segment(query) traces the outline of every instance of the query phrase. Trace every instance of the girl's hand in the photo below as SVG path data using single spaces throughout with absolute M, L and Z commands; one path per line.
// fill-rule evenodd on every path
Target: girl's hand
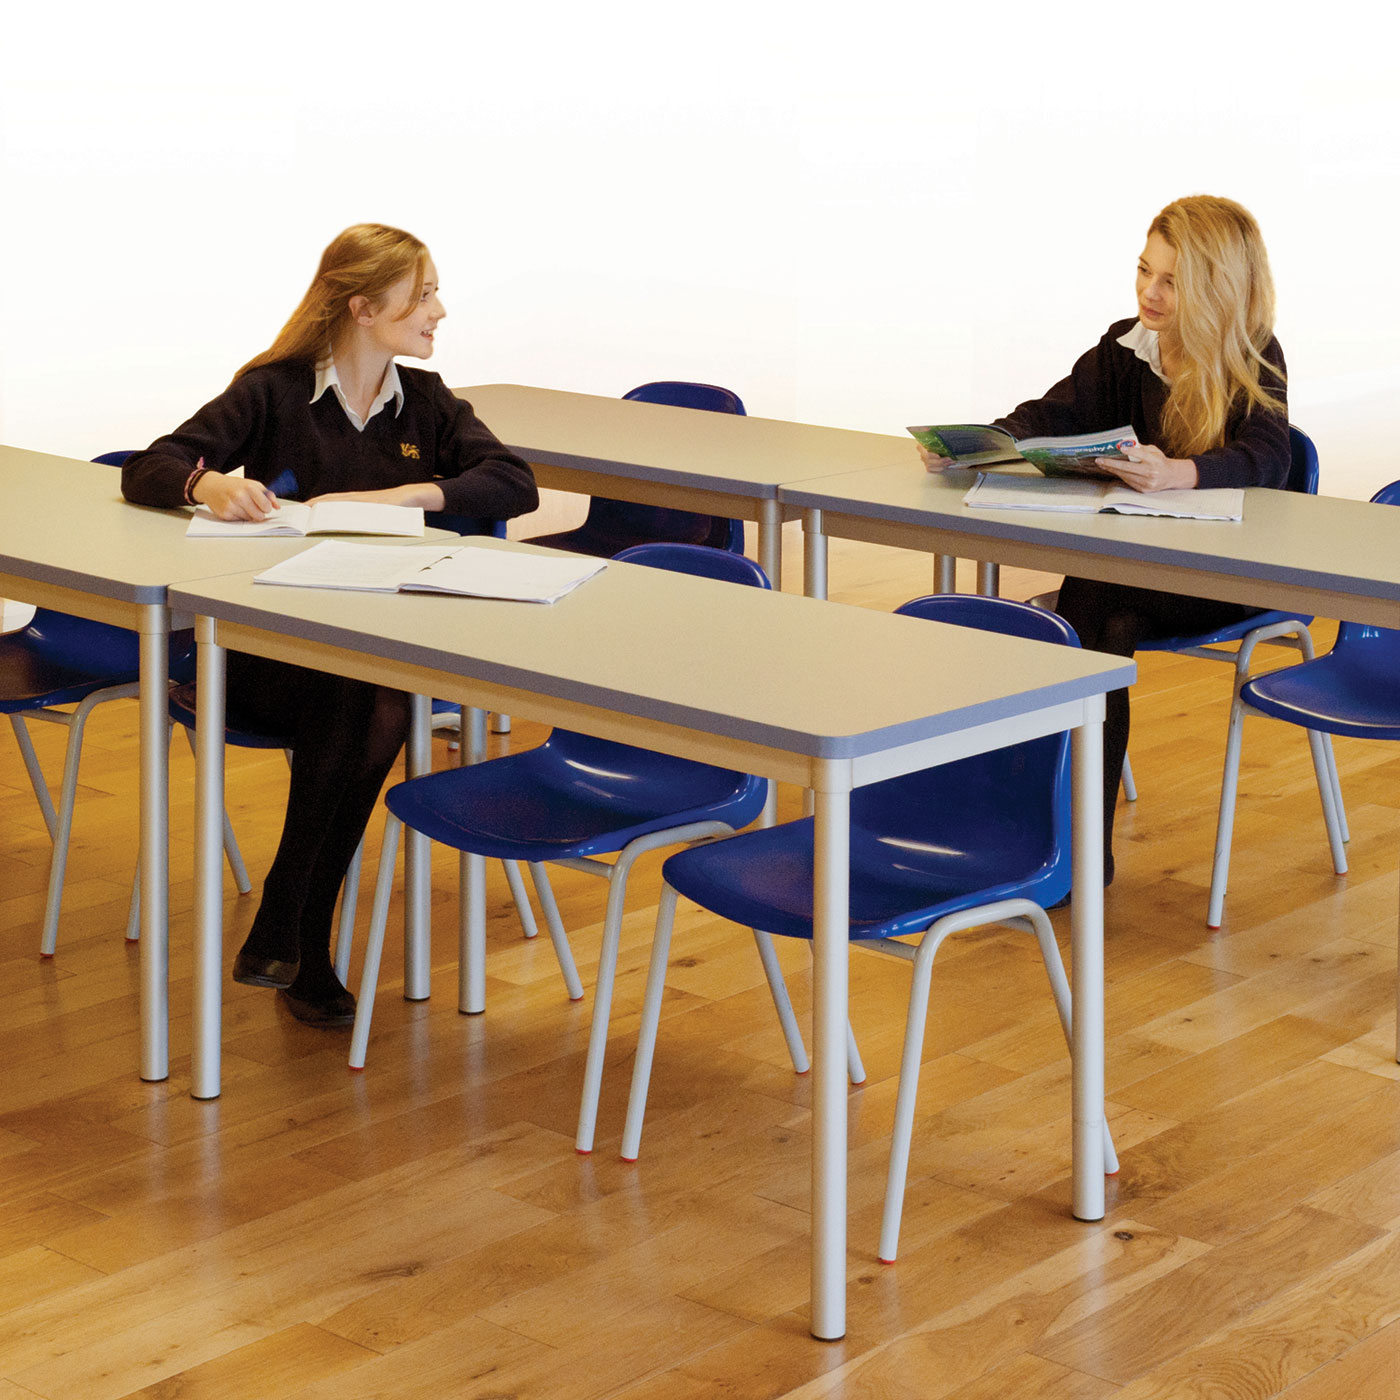
M 1188 489 L 1197 487 L 1199 483 L 1197 468 L 1193 459 L 1169 459 L 1157 446 L 1139 445 L 1124 449 L 1125 460 L 1101 457 L 1095 459 L 1099 465 L 1118 477 L 1132 489 L 1142 492 L 1152 492 L 1170 489 Z
M 928 472 L 939 472 L 945 470 L 954 465 L 954 458 L 935 455 L 921 443 L 916 442 L 916 448 Z
M 254 480 L 230 476 L 209 470 L 194 485 L 192 496 L 196 502 L 207 507 L 218 520 L 263 522 L 278 506 L 277 497 L 263 484 Z

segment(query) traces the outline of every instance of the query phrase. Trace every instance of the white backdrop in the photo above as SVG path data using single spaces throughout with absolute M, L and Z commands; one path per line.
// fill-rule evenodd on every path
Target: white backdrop
M 1232 195 L 1255 210 L 1272 252 L 1294 419 L 1320 442 L 1325 492 L 1362 496 L 1394 476 L 1400 357 L 1392 267 L 1400 210 L 1400 110 L 1390 37 L 1349 0 L 1316 8 L 1306 23 L 1224 0 L 1137 7 L 1115 4 L 935 6 L 911 17 L 907 3 L 597 3 L 245 3 L 208 8 L 134 0 L 123 8 L 7 7 L 0 43 L 0 250 L 7 273 L 0 308 L 0 441 L 76 456 L 147 443 L 221 389 L 239 364 L 267 345 L 309 281 L 319 250 L 341 226 L 364 219 L 402 224 L 431 244 L 449 313 L 434 364 L 450 383 L 516 381 L 615 395 L 648 378 L 694 378 L 734 387 L 754 414 L 894 432 L 911 422 L 987 418 L 1048 387 L 1115 317 L 1131 314 L 1133 266 L 1148 219 L 1172 196 L 1203 191 Z

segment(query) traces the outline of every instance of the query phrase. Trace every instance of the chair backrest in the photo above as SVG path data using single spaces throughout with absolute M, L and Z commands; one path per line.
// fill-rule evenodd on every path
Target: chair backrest
M 463 536 L 489 536 L 499 538 L 506 538 L 506 521 L 487 517 L 473 517 L 443 512 L 425 512 L 425 526 L 447 530 Z
M 746 411 L 741 399 L 734 392 L 720 386 L 682 381 L 657 381 L 638 386 L 622 396 L 625 400 L 645 402 L 741 415 L 745 415 Z
M 115 451 L 104 453 L 91 459 L 95 463 L 120 467 L 132 456 L 136 454 L 136 450 L 129 450 Z
M 1305 432 L 1295 426 L 1290 425 L 1289 430 L 1291 460 L 1287 485 L 1287 490 L 1316 495 L 1318 490 L 1319 466 L 1315 445 Z
M 732 794 L 735 805 L 724 820 L 732 820 L 737 828 L 754 819 L 766 798 L 766 781 L 734 770 L 715 770 L 705 765 L 556 727 L 545 744 L 562 761 L 623 777 L 635 793 L 650 785 L 665 790 L 681 807 L 713 800 L 715 774 L 728 771 L 732 776 Z M 653 542 L 630 547 L 613 557 L 620 561 L 763 588 L 772 588 L 765 572 L 752 559 L 711 546 Z
M 898 850 L 899 861 L 915 875 L 923 862 L 923 853 L 946 874 L 948 853 L 957 851 L 971 891 L 986 891 L 1007 880 L 1007 871 L 1039 871 L 1035 897 L 1043 904 L 1053 903 L 1069 890 L 1071 875 L 1071 819 L 1068 732 L 1023 742 L 862 788 L 852 794 L 852 823 L 873 838 Z M 1074 647 L 1080 645 L 1072 627 L 1057 615 L 1020 602 L 974 595 L 934 595 L 913 600 L 896 610 L 899 614 Z
M 53 670 L 72 670 L 75 682 L 87 677 L 106 677 L 105 684 L 117 684 L 137 679 L 139 669 L 140 637 L 135 631 L 46 608 L 40 606 L 27 626 L 15 635 L 24 639 L 26 648 Z
M 615 553 L 628 542 L 673 541 L 711 546 L 743 554 L 743 522 L 681 510 L 593 497 L 584 529 L 607 542 L 602 552 Z M 720 386 L 682 381 L 655 381 L 635 387 L 622 396 L 625 400 L 747 416 L 740 396 Z
M 613 557 L 619 561 L 771 589 L 771 583 L 763 568 L 745 556 L 709 546 L 661 542 L 652 542 L 629 547 Z
M 894 611 L 899 614 L 1009 635 L 1078 647 L 1080 642 L 1072 626 L 1056 613 L 1032 605 L 1007 599 L 970 594 L 935 594 L 912 600 Z
M 1383 650 L 1395 666 L 1400 667 L 1400 630 L 1344 621 L 1340 625 L 1333 651 L 1338 652 L 1360 645 Z M 1393 506 L 1400 505 L 1400 480 L 1381 487 L 1371 498 L 1371 504 Z

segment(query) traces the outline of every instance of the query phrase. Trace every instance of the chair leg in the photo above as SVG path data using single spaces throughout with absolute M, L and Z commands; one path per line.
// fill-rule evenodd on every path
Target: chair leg
M 1343 843 L 1349 842 L 1350 835 L 1331 736 L 1323 734 L 1322 743 L 1327 779 L 1337 831 Z M 1303 628 L 1295 634 L 1296 644 L 1304 663 L 1315 659 L 1315 649 L 1309 629 Z M 1313 751 L 1320 797 L 1326 814 L 1328 800 L 1324 792 L 1323 772 L 1316 767 L 1316 750 Z
M 867 1076 L 854 1034 L 853 1027 L 848 1018 L 847 1031 L 847 1046 L 848 1076 L 852 1085 L 861 1085 L 865 1083 Z
M 402 823 L 390 812 L 386 819 L 353 1029 L 348 1063 L 351 1069 L 362 1069 L 364 1065 L 376 991 Z
M 127 924 L 125 932 L 125 941 L 130 944 L 138 943 L 140 934 L 140 863 L 138 855 L 134 873 L 129 903 Z
M 1313 762 L 1335 874 L 1345 874 L 1348 868 L 1342 831 L 1338 815 L 1337 798 L 1328 761 L 1328 748 L 1325 735 L 1310 728 L 1307 732 Z
M 571 1001 L 580 1001 L 584 995 L 582 985 L 552 889 L 547 870 L 543 863 L 530 863 L 529 867 L 545 922 Z
M 251 889 L 251 883 L 226 807 L 223 814 L 223 843 L 226 859 L 239 894 L 248 894 Z M 182 725 L 192 754 L 195 754 L 195 738 L 193 730 Z
M 1337 820 L 1342 842 L 1350 842 L 1350 832 L 1340 786 L 1340 782 L 1331 735 L 1323 735 L 1323 742 L 1328 770 L 1328 775 L 1333 795 Z
M 51 842 L 55 839 L 57 818 L 52 799 L 23 716 L 18 714 L 10 714 L 9 719 L 33 790 L 40 807 Z
M 631 1162 L 637 1160 L 658 1028 L 660 1011 L 678 896 L 678 892 L 667 884 L 663 884 L 658 904 L 657 916 L 626 1117 L 620 1150 L 621 1159 Z M 799 1035 L 797 1045 L 804 1062 L 806 1058 Z
M 1122 770 L 1122 788 L 1125 799 L 1129 802 L 1135 802 L 1139 799 L 1129 756 L 1125 752 Z
M 491 732 L 502 735 L 511 733 L 511 715 L 496 713 L 492 717 Z
M 46 958 L 54 956 L 71 829 L 84 727 L 91 707 L 85 700 L 73 712 L 69 719 L 63 774 L 57 811 L 44 920 L 41 935 L 41 956 Z
M 1228 725 L 1227 736 L 1207 918 L 1208 927 L 1215 929 L 1220 927 L 1223 917 L 1223 904 L 1227 889 L 1242 747 L 1242 736 L 1246 707 L 1237 696 L 1232 703 Z
M 1000 922 L 1032 933 L 1037 941 L 1066 1042 L 1071 1048 L 1072 1010 L 1070 989 L 1051 923 L 1043 909 L 1029 901 L 1013 900 L 947 916 L 931 925 L 912 956 L 913 974 L 902 1059 L 878 1256 L 883 1263 L 893 1263 L 896 1257 L 923 1046 L 933 960 L 944 939 L 952 933 L 984 923 Z M 1106 1121 L 1103 1134 L 1103 1166 L 1106 1174 L 1114 1174 L 1120 1165 Z M 907 945 L 887 945 L 885 949 L 908 959 Z
M 575 1144 L 576 1152 L 586 1155 L 592 1152 L 606 1050 L 607 1037 L 618 955 L 627 878 L 635 855 L 630 847 L 620 853 L 609 877 L 609 887 L 593 1011 Z
M 349 864 L 342 888 L 337 928 L 334 970 L 342 985 L 347 986 L 364 849 L 363 837 Z
M 912 1134 L 926 1024 L 933 956 L 942 940 L 936 923 L 920 944 L 913 963 L 911 993 L 906 1015 L 906 1023 L 880 1238 L 877 1254 L 882 1263 L 893 1263 L 896 1259 Z
M 1037 940 L 1068 1049 L 1073 1054 L 1072 1029 L 1072 1004 L 1070 988 L 1050 919 L 1039 906 L 1029 905 L 1022 926 L 1028 927 Z M 1119 1169 L 1119 1163 L 1111 1133 L 1105 1120 L 1103 1133 L 1104 1171 L 1106 1175 L 1114 1175 Z
M 802 1075 L 809 1071 L 810 1063 L 785 983 L 771 935 L 754 928 L 753 936 L 795 1073 Z
M 512 860 L 502 860 L 502 865 L 517 913 L 521 923 L 524 937 L 528 939 L 536 938 L 538 932 L 538 927 L 521 872 L 521 862 Z
M 619 853 L 608 875 L 609 888 L 593 1013 L 575 1146 L 578 1153 L 586 1155 L 592 1151 L 605 1054 L 627 880 L 633 865 L 642 855 L 662 847 L 694 842 L 732 834 L 732 827 L 710 819 L 636 838 Z

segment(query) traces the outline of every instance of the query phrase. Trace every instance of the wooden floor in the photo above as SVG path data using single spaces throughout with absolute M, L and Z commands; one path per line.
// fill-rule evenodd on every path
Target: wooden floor
M 1343 740 L 1338 749 L 1353 833 L 1348 877 L 1332 876 L 1301 735 L 1257 720 L 1249 728 L 1227 925 L 1214 935 L 1203 926 L 1229 679 L 1225 667 L 1142 657 L 1132 750 L 1142 799 L 1119 817 L 1118 880 L 1107 896 L 1108 1109 L 1123 1162 L 1102 1224 L 1070 1219 L 1068 1064 L 1030 941 L 998 929 L 960 937 L 939 958 L 899 1264 L 874 1258 L 907 982 L 903 967 L 854 955 L 852 1012 L 870 1080 L 851 1092 L 850 1335 L 825 1345 L 807 1335 L 808 1081 L 791 1074 L 747 934 L 692 910 L 679 924 L 641 1162 L 616 1157 L 660 863 L 644 862 L 628 915 L 596 1153 L 580 1159 L 571 1145 L 590 1003 L 568 1004 L 546 940 L 523 942 L 497 869 L 491 874 L 488 1014 L 470 1019 L 455 1012 L 454 859 L 436 862 L 433 999 L 405 1004 L 391 944 L 365 1073 L 346 1071 L 347 1035 L 300 1027 L 268 992 L 227 985 L 223 1098 L 210 1104 L 188 1098 L 192 776 L 181 740 L 173 763 L 172 1076 L 166 1085 L 137 1080 L 137 953 L 122 940 L 136 829 L 135 702 L 92 720 L 58 958 L 36 957 L 49 845 L 11 739 L 0 745 L 0 1399 L 439 1397 L 671 1400 L 844 1397 L 1074 1400 L 1215 1397 L 1363 1400 L 1400 1394 L 1400 1077 L 1393 1057 L 1400 752 Z M 833 596 L 882 608 L 929 589 L 928 559 L 855 545 L 832 550 Z M 255 876 L 270 858 L 286 778 L 280 758 L 236 754 L 228 778 L 232 814 Z M 603 903 L 601 882 L 561 873 L 556 886 L 591 991 Z M 256 903 L 229 890 L 228 957 L 240 945 Z M 805 1013 L 806 948 L 784 949 L 791 985 Z M 1026 596 L 1045 581 L 1008 574 L 1006 592 Z M 41 726 L 45 758 L 56 765 L 59 734 Z

